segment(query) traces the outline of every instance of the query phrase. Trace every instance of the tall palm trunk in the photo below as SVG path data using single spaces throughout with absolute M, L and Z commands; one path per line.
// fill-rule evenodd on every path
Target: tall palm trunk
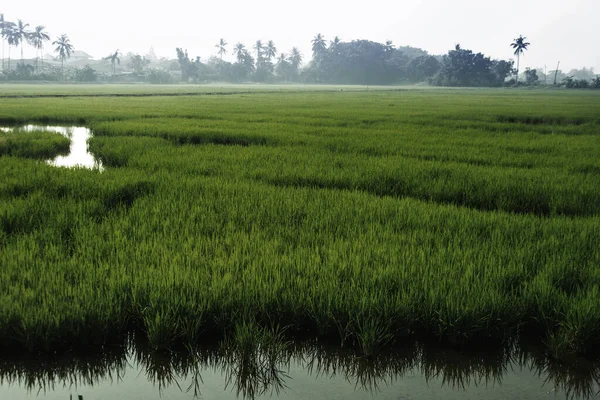
M 519 71 L 520 57 L 520 53 L 518 53 L 517 56 L 517 62 L 516 79 L 516 83 L 518 83 L 519 79 Z
M 23 66 L 24 64 L 23 49 L 23 43 L 21 40 L 21 62 Z
M 1 39 L 2 43 L 2 69 L 3 71 L 5 67 L 4 52 L 4 40 L 3 38 Z
M 44 62 L 43 55 L 43 46 L 42 44 L 40 48 L 41 62 L 41 71 L 43 71 L 43 60 Z

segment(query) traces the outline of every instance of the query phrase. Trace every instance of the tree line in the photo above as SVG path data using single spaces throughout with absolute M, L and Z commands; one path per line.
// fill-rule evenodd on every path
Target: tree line
M 520 58 L 531 44 L 521 35 L 510 43 L 517 61 L 497 59 L 463 48 L 458 44 L 445 55 L 431 55 L 424 50 L 407 46 L 396 47 L 391 41 L 380 43 L 368 40 L 343 41 L 337 36 L 329 41 L 319 32 L 311 41 L 312 59 L 303 64 L 304 56 L 296 46 L 288 52 L 280 52 L 273 40 L 266 41 L 258 40 L 249 47 L 239 41 L 230 48 L 228 42 L 222 38 L 215 45 L 218 54 L 203 62 L 200 56 L 190 57 L 187 51 L 179 46 L 175 50 L 176 59 L 161 59 L 131 53 L 124 56 L 118 49 L 98 62 L 92 61 L 83 68 L 72 68 L 65 71 L 65 63 L 75 49 L 65 33 L 52 42 L 56 59 L 61 62 L 61 70 L 52 77 L 44 68 L 43 50 L 50 37 L 44 26 L 40 25 L 32 29 L 20 19 L 15 23 L 7 20 L 0 13 L 0 30 L 2 42 L 2 67 L 5 77 L 16 79 L 31 79 L 92 81 L 102 79 L 117 81 L 145 81 L 153 83 L 194 82 L 240 82 L 382 85 L 406 84 L 423 82 L 438 86 L 478 86 L 485 87 L 519 85 L 532 85 L 541 83 L 538 70 L 526 68 L 520 80 Z M 600 87 L 600 79 L 595 76 L 577 79 L 572 76 L 561 76 L 561 80 L 557 82 L 558 70 L 552 83 L 572 88 Z M 36 57 L 33 65 L 26 65 L 23 56 L 24 43 L 36 48 Z M 21 60 L 12 71 L 11 65 L 11 48 L 20 49 Z M 98 73 L 100 62 L 110 63 L 110 75 Z M 230 52 L 235 57 L 233 63 L 223 58 Z M 5 44 L 8 45 L 8 62 L 5 63 Z M 121 67 L 121 58 L 127 62 Z M 548 82 L 545 74 L 544 83 Z

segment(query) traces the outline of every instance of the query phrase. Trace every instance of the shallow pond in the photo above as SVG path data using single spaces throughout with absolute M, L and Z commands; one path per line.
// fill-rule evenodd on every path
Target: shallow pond
M 159 353 L 141 349 L 113 347 L 110 351 L 88 356 L 76 355 L 26 360 L 22 358 L 0 359 L 0 399 L 7 399 L 166 399 L 234 399 L 238 398 L 327 399 L 593 399 L 599 398 L 599 368 L 594 363 L 554 364 L 540 353 L 500 350 L 464 353 L 442 348 L 408 347 L 398 352 L 391 352 L 372 357 L 362 357 L 337 350 L 329 350 L 319 346 L 302 346 L 276 353 L 254 349 L 240 349 L 228 351 L 206 349 L 193 354 Z
M 92 135 L 91 130 L 85 127 L 75 126 L 53 126 L 31 125 L 14 127 L 0 127 L 0 130 L 5 132 L 12 131 L 17 131 L 30 132 L 34 131 L 57 132 L 62 134 L 71 140 L 69 154 L 65 156 L 58 156 L 53 159 L 46 161 L 51 165 L 59 167 L 79 167 L 102 170 L 103 168 L 100 160 L 98 160 L 88 151 L 87 141 Z

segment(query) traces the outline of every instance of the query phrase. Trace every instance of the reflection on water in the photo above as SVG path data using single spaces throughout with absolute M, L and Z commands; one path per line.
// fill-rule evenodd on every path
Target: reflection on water
M 5 132 L 14 131 L 32 132 L 33 131 L 58 132 L 71 139 L 69 155 L 63 156 L 58 156 L 51 160 L 46 161 L 51 165 L 59 167 L 80 167 L 103 170 L 103 168 L 100 160 L 97 160 L 88 150 L 87 141 L 91 136 L 91 130 L 85 127 L 69 126 L 49 126 L 28 125 L 17 127 L 0 127 L 0 130 Z
M 328 347 L 318 343 L 264 342 L 248 347 L 228 343 L 182 352 L 159 353 L 131 340 L 127 345 L 106 348 L 94 354 L 80 354 L 30 359 L 16 357 L 0 359 L 0 398 L 21 399 L 31 398 L 66 399 L 81 396 L 85 399 L 107 398 L 148 399 L 235 398 L 354 399 L 457 398 L 532 399 L 545 398 L 590 399 L 599 397 L 600 363 L 580 360 L 567 366 L 550 361 L 543 352 L 513 345 L 493 350 L 473 350 L 466 353 L 442 347 L 412 343 L 402 348 L 369 357 L 363 357 L 349 350 Z

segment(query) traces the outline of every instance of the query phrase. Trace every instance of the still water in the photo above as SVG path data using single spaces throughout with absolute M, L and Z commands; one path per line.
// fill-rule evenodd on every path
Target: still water
M 57 132 L 62 134 L 71 140 L 69 154 L 65 156 L 58 156 L 53 159 L 46 161 L 51 165 L 59 167 L 79 167 L 103 170 L 101 162 L 94 157 L 88 150 L 87 141 L 92 135 L 91 130 L 85 127 L 75 126 L 52 126 L 30 125 L 16 127 L 0 127 L 0 130 L 6 132 L 10 131 L 23 132 L 41 131 L 50 132 Z
M 354 353 L 328 349 L 317 345 L 295 345 L 272 352 L 267 349 L 236 349 L 228 352 L 218 348 L 189 353 L 157 353 L 130 346 L 114 347 L 93 355 L 76 355 L 28 359 L 17 357 L 0 359 L 0 399 L 184 399 L 245 399 L 262 398 L 285 399 L 499 399 L 599 399 L 599 364 L 584 361 L 568 365 L 550 362 L 541 352 L 509 349 L 463 353 L 455 350 L 417 346 L 409 346 L 401 350 L 370 357 L 362 357 Z

